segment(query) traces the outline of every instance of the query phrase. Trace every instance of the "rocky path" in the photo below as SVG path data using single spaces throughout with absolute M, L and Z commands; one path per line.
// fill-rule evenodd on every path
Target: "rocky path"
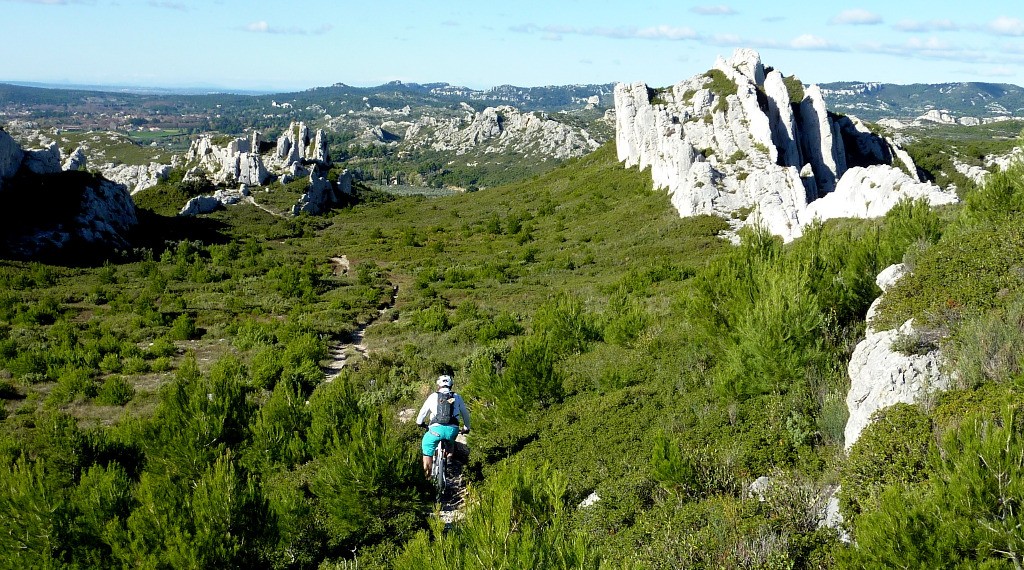
M 464 475 L 464 469 L 465 463 L 463 458 L 457 458 L 449 463 L 447 470 L 449 485 L 448 489 L 441 498 L 438 515 L 445 524 L 446 528 L 461 520 L 465 514 L 466 501 L 468 494 L 468 482 Z M 457 444 L 463 457 L 468 456 L 468 449 L 466 435 L 460 434 L 457 438 Z

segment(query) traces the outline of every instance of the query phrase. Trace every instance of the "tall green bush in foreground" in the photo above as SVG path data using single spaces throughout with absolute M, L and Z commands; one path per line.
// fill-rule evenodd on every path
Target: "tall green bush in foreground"
M 570 508 L 566 503 L 565 479 L 551 468 L 533 469 L 514 462 L 503 469 L 472 499 L 464 520 L 447 531 L 440 520 L 433 520 L 430 533 L 424 531 L 417 534 L 394 562 L 394 570 L 418 570 L 424 568 L 443 568 L 447 570 L 480 570 L 500 568 L 530 568 L 597 569 L 600 561 L 583 536 L 573 533 L 569 527 Z
M 857 519 L 855 531 L 856 546 L 845 552 L 850 567 L 936 568 L 943 567 L 1019 568 L 1024 564 L 1024 512 L 1021 508 L 1024 495 L 1024 443 L 1013 413 L 1007 412 L 1000 420 L 979 416 L 966 419 L 960 427 L 948 434 L 940 444 L 933 447 L 929 456 L 930 478 L 919 484 L 893 485 L 882 494 L 877 510 L 866 512 Z

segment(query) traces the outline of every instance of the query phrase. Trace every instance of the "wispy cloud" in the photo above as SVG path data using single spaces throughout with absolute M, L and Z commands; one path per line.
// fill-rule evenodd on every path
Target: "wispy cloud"
M 1001 57 L 986 50 L 972 49 L 933 37 L 927 38 L 913 37 L 902 43 L 892 43 L 866 42 L 859 45 L 856 51 L 914 58 L 960 62 L 967 63 L 998 63 Z
M 187 6 L 181 2 L 165 1 L 150 0 L 148 3 L 149 6 L 157 8 L 176 10 L 184 12 L 188 10 Z
M 95 4 L 94 0 L 1 0 L 10 3 L 19 3 L 45 5 L 61 5 L 84 4 Z
M 956 31 L 968 28 L 968 26 L 946 19 L 940 20 L 919 21 L 911 20 L 903 20 L 893 25 L 894 28 L 900 31 L 922 33 L 940 31 Z
M 690 9 L 691 12 L 701 15 L 733 15 L 737 13 L 732 7 L 725 5 L 714 5 L 712 6 L 695 6 Z
M 326 24 L 312 28 L 299 27 L 295 26 L 283 27 L 273 26 L 264 21 L 252 22 L 241 28 L 245 32 L 287 35 L 300 35 L 304 36 L 315 35 L 321 35 L 326 33 L 333 29 L 333 26 Z
M 997 34 L 1011 36 L 1024 36 L 1024 20 L 1017 18 L 1004 16 L 1000 16 L 993 20 L 988 25 L 988 29 Z
M 634 27 L 598 27 L 582 28 L 573 26 L 557 25 L 540 26 L 533 24 L 525 24 L 511 27 L 511 31 L 521 33 L 541 33 L 543 39 L 554 40 L 559 40 L 566 35 L 594 36 L 615 39 L 675 40 L 691 40 L 700 37 L 692 28 L 663 25 L 642 28 Z
M 841 12 L 829 21 L 830 24 L 845 25 L 876 25 L 883 22 L 882 17 L 872 12 L 861 9 L 850 9 Z
M 827 40 L 818 36 L 811 34 L 804 34 L 795 38 L 789 42 L 789 47 L 793 49 L 802 50 L 841 51 L 841 49 Z

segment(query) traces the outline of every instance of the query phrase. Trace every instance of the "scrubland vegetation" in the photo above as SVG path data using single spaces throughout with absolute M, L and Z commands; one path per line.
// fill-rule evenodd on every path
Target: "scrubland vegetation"
M 0 263 L 0 395 L 4 400 L 0 438 L 0 555 L 10 567 L 520 568 L 702 568 L 937 567 L 950 563 L 1008 569 L 1021 562 L 1021 346 L 1024 340 L 1020 261 L 1024 174 L 1016 169 L 965 195 L 965 205 L 936 212 L 918 203 L 902 203 L 880 221 L 841 220 L 812 228 L 793 244 L 750 230 L 736 247 L 716 237 L 726 223 L 711 217 L 679 219 L 664 193 L 652 190 L 648 173 L 623 169 L 610 145 L 527 182 L 456 196 L 369 200 L 322 217 L 282 220 L 246 204 L 191 222 L 148 213 L 138 249 L 86 267 L 14 262 Z M 862 335 L 878 271 L 902 260 L 916 271 L 887 296 L 878 323 L 918 319 L 950 356 L 958 387 L 949 393 L 884 412 L 847 454 L 843 450 L 848 357 Z M 441 372 L 452 373 L 473 414 L 467 516 L 447 529 L 431 515 L 433 495 L 419 468 L 418 427 L 399 421 L 400 410 L 417 407 Z M 365 338 L 372 351 L 328 384 L 321 370 L 329 346 L 370 321 Z M 835 530 L 818 528 L 822 496 L 842 482 L 842 509 L 855 546 L 841 543 Z M 166 188 L 137 201 L 157 213 L 183 189 Z M 747 490 L 763 474 L 774 483 L 760 498 Z M 343 254 L 352 262 L 348 274 L 329 262 Z M 577 506 L 594 492 L 601 500 L 587 508 Z

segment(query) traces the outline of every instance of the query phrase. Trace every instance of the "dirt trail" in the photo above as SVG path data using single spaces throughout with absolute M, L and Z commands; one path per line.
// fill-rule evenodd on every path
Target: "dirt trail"
M 397 285 L 392 285 L 392 291 L 391 296 L 387 304 L 379 309 L 376 317 L 361 325 L 343 341 L 332 344 L 329 348 L 329 363 L 323 367 L 326 382 L 331 382 L 340 375 L 344 367 L 350 358 L 357 354 L 366 359 L 369 354 L 369 348 L 364 344 L 365 333 L 368 327 L 374 323 L 390 309 L 394 307 L 397 299 L 398 289 Z M 348 261 L 346 256 L 331 259 L 335 266 L 336 275 L 341 271 L 348 273 Z
M 277 212 L 267 207 L 256 202 L 252 195 L 245 197 L 244 201 L 252 204 L 258 208 L 274 216 L 287 219 L 287 216 L 279 212 Z

